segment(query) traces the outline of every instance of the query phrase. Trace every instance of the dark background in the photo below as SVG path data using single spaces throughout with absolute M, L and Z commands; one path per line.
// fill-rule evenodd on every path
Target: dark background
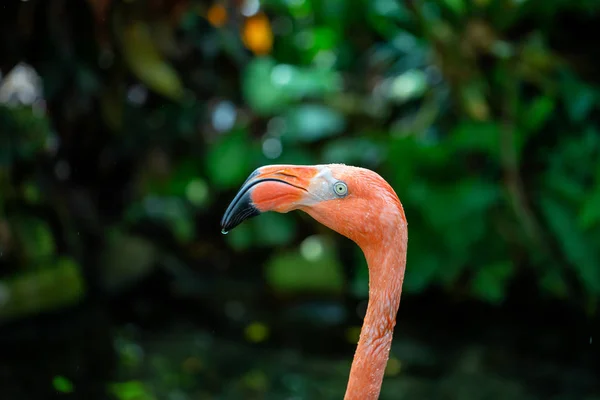
M 396 333 L 380 399 L 600 399 L 599 305 L 600 285 L 600 174 L 598 1 L 486 0 L 403 1 L 315 0 L 227 1 L 5 0 L 0 11 L 0 399 L 108 399 L 131 400 L 244 399 L 342 399 L 367 301 L 367 266 L 357 246 L 298 212 L 284 215 L 269 213 L 246 222 L 225 236 L 220 233 L 219 219 L 240 185 L 257 166 L 276 163 L 309 164 L 340 162 L 375 169 L 394 186 L 404 206 L 409 223 L 408 265 Z

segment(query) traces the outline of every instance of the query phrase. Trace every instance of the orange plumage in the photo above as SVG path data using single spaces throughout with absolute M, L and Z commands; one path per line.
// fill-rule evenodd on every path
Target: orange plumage
M 369 268 L 369 303 L 351 369 L 345 400 L 373 400 L 378 399 L 390 350 L 401 294 L 406 262 L 408 234 L 406 218 L 400 200 L 390 185 L 379 174 L 366 169 L 339 164 L 310 166 L 272 165 L 259 168 L 246 181 L 228 208 L 222 220 L 223 230 L 232 229 L 244 220 L 268 211 L 284 213 L 294 210 L 304 211 L 324 225 L 349 238 L 359 245 L 365 255 Z

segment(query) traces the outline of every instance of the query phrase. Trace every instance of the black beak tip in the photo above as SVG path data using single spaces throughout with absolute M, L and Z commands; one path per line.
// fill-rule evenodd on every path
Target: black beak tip
M 227 209 L 221 220 L 221 224 L 222 232 L 226 233 L 242 223 L 242 222 L 260 214 L 260 211 L 252 204 L 249 190 L 241 193 L 236 196 Z

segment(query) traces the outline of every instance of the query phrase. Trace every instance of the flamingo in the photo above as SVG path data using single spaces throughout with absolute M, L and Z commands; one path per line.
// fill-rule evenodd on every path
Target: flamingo
M 405 271 L 408 237 L 407 222 L 401 202 L 392 188 L 379 174 L 367 169 L 341 164 L 320 165 L 269 165 L 258 168 L 249 176 L 226 210 L 221 222 L 224 234 L 247 219 L 269 211 L 284 213 L 294 210 L 304 211 L 317 221 L 353 241 L 361 248 L 367 261 L 369 272 L 369 299 L 366 313 L 351 367 L 344 400 L 374 400 L 379 398 L 385 370 L 388 361 L 401 294 Z

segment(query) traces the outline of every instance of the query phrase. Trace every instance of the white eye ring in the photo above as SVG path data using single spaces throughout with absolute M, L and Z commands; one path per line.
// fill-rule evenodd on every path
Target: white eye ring
M 335 194 L 341 197 L 345 196 L 347 194 L 348 190 L 347 186 L 344 182 L 338 181 L 333 186 Z

